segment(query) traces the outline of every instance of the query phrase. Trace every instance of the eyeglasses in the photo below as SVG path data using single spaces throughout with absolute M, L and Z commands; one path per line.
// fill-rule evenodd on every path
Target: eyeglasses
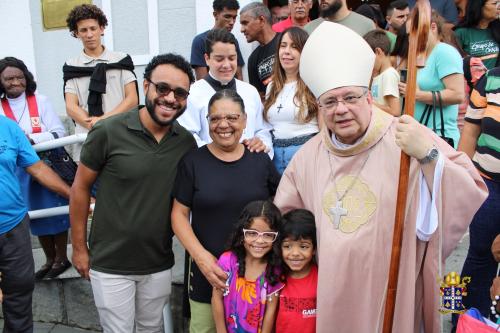
M 219 124 L 222 120 L 224 120 L 230 123 L 236 123 L 239 119 L 241 115 L 242 114 L 228 114 L 228 115 L 221 116 L 223 115 L 207 115 L 207 119 L 211 125 Z
M 277 238 L 278 234 L 278 232 L 260 232 L 256 230 L 250 229 L 244 229 L 243 227 L 243 231 L 245 240 L 250 241 L 254 241 L 261 237 L 264 242 L 270 243 L 274 242 Z
M 359 100 L 367 94 L 367 90 L 365 90 L 361 95 L 357 96 L 353 95 L 349 95 L 345 97 L 342 99 L 336 99 L 332 98 L 330 99 L 326 98 L 326 101 L 321 102 L 318 99 L 319 107 L 327 111 L 335 111 L 340 103 L 342 102 L 346 107 L 352 106 L 357 104 Z
M 174 98 L 179 102 L 186 100 L 189 95 L 189 92 L 182 88 L 171 88 L 170 85 L 164 82 L 160 82 L 156 83 L 148 79 L 148 83 L 149 82 L 155 86 L 156 92 L 160 97 L 168 95 L 172 92 L 174 93 Z
M 289 0 L 289 3 L 291 3 L 295 5 L 299 4 L 299 2 L 302 2 L 303 4 L 307 4 L 312 0 Z

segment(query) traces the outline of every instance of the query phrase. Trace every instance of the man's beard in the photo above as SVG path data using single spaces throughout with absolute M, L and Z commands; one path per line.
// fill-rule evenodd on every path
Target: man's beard
M 150 99 L 146 96 L 145 99 L 145 105 L 148 112 L 150 116 L 157 125 L 164 127 L 170 126 L 175 120 L 183 114 L 187 106 L 186 104 L 183 108 L 179 108 L 179 104 L 177 103 L 168 103 L 164 101 L 160 103 L 169 107 L 177 109 L 177 112 L 172 119 L 165 121 L 160 120 L 156 114 L 155 112 L 155 108 L 156 104 L 155 101 Z
M 324 9 L 321 10 L 320 16 L 324 18 L 326 18 L 334 16 L 342 7 L 343 6 L 342 1 L 338 0 L 335 0 L 334 2 Z

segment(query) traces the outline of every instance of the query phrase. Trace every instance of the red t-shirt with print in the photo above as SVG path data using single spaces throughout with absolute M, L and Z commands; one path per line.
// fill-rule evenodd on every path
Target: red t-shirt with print
M 316 265 L 313 265 L 310 272 L 306 277 L 298 279 L 287 277 L 286 285 L 282 290 L 280 294 L 280 300 L 278 313 L 276 321 L 276 333 L 300 332 L 301 333 L 314 333 L 316 330 L 316 306 L 317 290 L 318 270 Z

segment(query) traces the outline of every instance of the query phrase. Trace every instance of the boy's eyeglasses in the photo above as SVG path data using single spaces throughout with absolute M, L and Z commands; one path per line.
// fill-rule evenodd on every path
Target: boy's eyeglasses
M 244 236 L 245 240 L 250 241 L 254 241 L 261 237 L 264 242 L 270 243 L 274 242 L 277 238 L 278 234 L 278 232 L 260 232 L 256 230 L 250 229 L 243 229 Z
M 160 82 L 156 83 L 148 79 L 148 80 L 151 84 L 155 86 L 156 92 L 160 97 L 165 96 L 169 94 L 173 91 L 174 95 L 174 98 L 179 102 L 186 100 L 189 95 L 189 92 L 182 88 L 171 88 L 170 85 L 164 82 Z

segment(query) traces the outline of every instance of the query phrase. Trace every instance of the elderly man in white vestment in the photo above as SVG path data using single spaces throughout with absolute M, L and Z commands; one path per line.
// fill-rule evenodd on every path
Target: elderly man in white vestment
M 439 294 L 438 277 L 443 275 L 443 263 L 465 232 L 474 214 L 487 196 L 487 189 L 468 157 L 452 148 L 431 131 L 409 116 L 393 117 L 375 107 L 367 88 L 374 63 L 374 54 L 362 38 L 346 27 L 330 22 L 323 22 L 310 36 L 302 52 L 300 63 L 300 75 L 317 98 L 326 124 L 322 131 L 302 147 L 286 169 L 274 201 L 283 212 L 296 208 L 306 208 L 315 213 L 317 227 L 319 270 L 317 308 L 317 332 L 340 333 L 379 332 L 382 326 L 395 214 L 401 149 L 411 157 L 411 161 L 402 252 L 393 333 L 440 333 Z

